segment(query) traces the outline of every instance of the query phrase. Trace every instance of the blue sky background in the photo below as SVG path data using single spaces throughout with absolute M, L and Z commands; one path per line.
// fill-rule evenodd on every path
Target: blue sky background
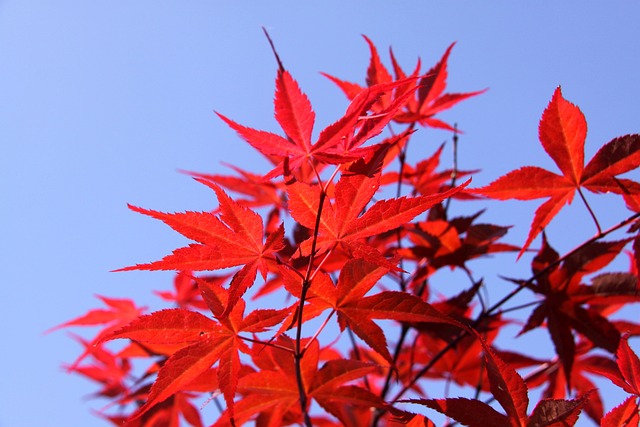
M 239 122 L 260 129 L 279 131 L 271 113 L 276 64 L 260 27 L 267 27 L 286 66 L 309 96 L 317 114 L 317 130 L 341 116 L 347 104 L 341 92 L 318 73 L 324 71 L 347 80 L 363 82 L 370 52 L 359 34 L 366 34 L 377 44 L 385 62 L 390 44 L 404 68 L 412 69 L 419 55 L 426 69 L 436 62 L 450 43 L 457 41 L 449 62 L 449 91 L 462 92 L 490 88 L 485 95 L 469 100 L 440 116 L 465 130 L 460 143 L 460 167 L 484 169 L 473 185 L 483 185 L 510 170 L 528 163 L 558 170 L 537 142 L 537 121 L 559 83 L 566 98 L 580 106 L 589 124 L 585 159 L 614 136 L 640 132 L 640 39 L 637 32 L 640 3 L 583 1 L 541 2 L 413 1 L 218 2 L 23 0 L 0 0 L 0 225 L 2 233 L 1 335 L 0 427 L 107 425 L 89 413 L 101 403 L 87 403 L 82 397 L 96 390 L 87 380 L 65 374 L 59 366 L 76 358 L 80 348 L 62 332 L 43 336 L 45 330 L 99 306 L 94 294 L 133 298 L 156 309 L 161 307 L 150 291 L 171 286 L 171 273 L 109 273 L 115 268 L 157 259 L 184 243 L 183 239 L 160 223 L 129 211 L 125 203 L 166 211 L 212 209 L 216 204 L 212 193 L 176 170 L 223 172 L 221 160 L 255 171 L 266 171 L 267 164 L 213 114 L 214 109 Z M 549 232 L 552 243 L 564 252 L 595 231 L 582 207 L 577 202 L 555 222 Z M 537 203 L 513 202 L 489 210 L 483 219 L 502 224 L 518 224 L 507 240 L 513 243 L 523 243 Z M 604 197 L 596 207 L 605 227 L 628 215 L 621 202 Z M 431 153 L 449 134 L 424 130 L 425 153 Z M 514 276 L 525 277 L 529 270 L 526 260 L 516 264 L 507 257 L 503 262 Z M 477 272 L 502 285 L 491 271 Z M 460 214 L 478 210 L 479 206 L 460 207 Z

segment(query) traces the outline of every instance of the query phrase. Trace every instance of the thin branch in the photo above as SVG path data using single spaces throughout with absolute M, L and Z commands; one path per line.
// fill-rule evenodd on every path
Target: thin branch
M 451 188 L 455 187 L 456 182 L 458 174 L 458 149 L 457 151 L 458 145 L 458 134 L 457 123 L 454 123 L 454 133 L 452 138 L 453 146 L 453 165 L 451 175 Z M 450 204 L 452 198 L 451 197 L 446 200 L 444 208 L 445 213 L 447 215 Z
M 285 69 L 282 63 L 276 50 L 273 42 L 265 27 L 263 25 L 262 29 L 271 47 L 274 54 L 279 67 L 280 72 L 285 71 Z

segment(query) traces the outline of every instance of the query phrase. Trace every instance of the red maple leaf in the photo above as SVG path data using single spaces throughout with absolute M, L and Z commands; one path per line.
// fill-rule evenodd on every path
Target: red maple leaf
M 539 127 L 539 137 L 543 147 L 559 168 L 562 176 L 536 166 L 526 166 L 508 173 L 487 186 L 469 191 L 500 200 L 512 199 L 527 200 L 541 198 L 549 198 L 536 211 L 527 239 L 521 250 L 520 255 L 528 248 L 533 240 L 550 222 L 566 204 L 571 203 L 576 192 L 583 188 L 596 193 L 608 193 L 626 194 L 619 182 L 623 183 L 625 188 L 640 192 L 640 184 L 626 179 L 615 179 L 616 176 L 630 171 L 640 166 L 640 135 L 636 134 L 615 138 L 603 146 L 584 167 L 584 146 L 587 130 L 587 124 L 584 116 L 578 107 L 563 98 L 560 87 L 558 87 L 542 116 Z
M 571 388 L 572 369 L 576 356 L 574 330 L 580 333 L 594 345 L 614 353 L 618 347 L 620 334 L 615 326 L 597 310 L 588 306 L 589 301 L 599 304 L 602 298 L 621 298 L 630 301 L 638 300 L 632 294 L 635 290 L 635 283 L 630 290 L 626 278 L 622 276 L 600 284 L 595 277 L 595 285 L 588 286 L 582 283 L 583 277 L 604 267 L 617 256 L 630 239 L 611 242 L 593 242 L 572 253 L 559 263 L 559 255 L 548 243 L 543 233 L 543 243 L 541 249 L 533 260 L 532 265 L 535 281 L 512 280 L 513 282 L 526 287 L 544 297 L 532 312 L 522 330 L 521 334 L 538 327 L 546 320 L 546 325 L 564 370 L 566 384 Z
M 427 265 L 419 270 L 425 270 L 416 277 L 422 278 L 430 275 L 444 266 L 457 267 L 469 271 L 466 263 L 473 259 L 481 257 L 487 254 L 509 251 L 516 251 L 520 248 L 497 241 L 507 233 L 510 227 L 504 227 L 491 224 L 476 224 L 472 223 L 484 212 L 480 212 L 469 217 L 458 217 L 447 220 L 446 211 L 438 206 L 431 209 L 428 220 L 417 222 L 414 227 L 408 229 L 408 236 L 412 244 L 398 251 L 405 259 L 428 260 Z
M 75 326 L 95 326 L 102 325 L 102 329 L 98 332 L 92 342 L 92 345 L 96 343 L 103 337 L 112 331 L 128 323 L 146 311 L 147 307 L 137 307 L 133 300 L 127 299 L 112 298 L 95 295 L 109 307 L 108 309 L 94 309 L 81 316 L 54 327 L 44 333 L 48 333 L 63 328 Z M 85 345 L 85 351 L 70 365 L 69 370 L 73 370 L 81 361 L 91 353 L 91 349 Z
M 210 181 L 198 180 L 216 192 L 220 205 L 220 215 L 209 212 L 166 213 L 130 206 L 133 210 L 161 220 L 175 230 L 198 243 L 174 250 L 172 254 L 159 261 L 122 268 L 115 271 L 142 270 L 191 270 L 196 271 L 221 269 L 237 266 L 243 266 L 233 277 L 230 284 L 230 294 L 227 307 L 221 315 L 227 315 L 247 289 L 252 286 L 258 271 L 265 277 L 268 271 L 268 262 L 275 260 L 275 253 L 283 248 L 284 229 L 282 225 L 263 242 L 264 230 L 262 218 L 254 212 L 241 206 L 228 196 L 220 187 Z
M 232 413 L 241 364 L 238 352 L 249 353 L 249 348 L 239 334 L 243 332 L 250 333 L 259 333 L 281 322 L 288 314 L 288 310 L 256 310 L 244 317 L 245 302 L 240 298 L 229 315 L 216 321 L 197 312 L 181 309 L 167 309 L 140 317 L 124 327 L 106 336 L 105 340 L 127 338 L 144 345 L 165 344 L 182 345 L 180 349 L 170 356 L 158 373 L 157 379 L 152 386 L 145 404 L 132 415 L 132 419 L 139 417 L 159 403 L 183 389 L 201 375 L 209 370 L 212 365 L 218 362 L 218 384 Z M 229 293 L 213 282 L 198 280 L 204 300 L 214 314 L 221 312 L 221 308 L 227 304 Z
M 408 100 L 404 109 L 396 113 L 393 118 L 396 122 L 405 123 L 418 123 L 423 126 L 453 130 L 453 126 L 433 117 L 440 112 L 449 109 L 462 100 L 481 94 L 486 90 L 474 92 L 451 94 L 445 93 L 447 74 L 447 61 L 454 44 L 451 43 L 438 63 L 433 67 L 420 79 L 418 91 L 416 97 Z M 381 61 L 375 46 L 369 38 L 363 36 L 368 44 L 371 52 L 371 57 L 367 75 L 366 82 L 369 87 L 392 82 L 405 82 L 394 91 L 396 92 L 384 94 L 375 104 L 376 110 L 383 111 L 407 90 L 406 84 L 407 75 L 398 64 L 392 52 L 390 52 L 395 74 L 395 80 Z M 325 73 L 321 73 L 340 87 L 349 99 L 353 100 L 363 88 L 357 84 L 344 81 Z M 419 77 L 420 60 L 417 65 L 410 77 Z
M 640 403 L 637 398 L 640 398 L 640 359 L 633 351 L 628 343 L 628 337 L 624 337 L 620 341 L 619 347 L 616 353 L 618 370 L 614 371 L 608 370 L 600 372 L 608 377 L 611 381 L 630 395 L 627 399 L 604 416 L 601 422 L 601 427 L 621 427 L 625 426 L 630 427 L 634 426 L 637 427 L 640 423 Z
M 275 118 L 285 133 L 285 137 L 269 132 L 257 130 L 243 126 L 218 113 L 219 117 L 255 148 L 278 165 L 263 178 L 268 179 L 284 174 L 285 158 L 289 169 L 293 171 L 305 166 L 311 166 L 316 174 L 320 169 L 315 166 L 323 164 L 337 164 L 356 160 L 361 157 L 361 152 L 354 152 L 359 146 L 380 133 L 417 87 L 414 79 L 377 85 L 361 90 L 354 98 L 342 117 L 322 131 L 314 144 L 311 140 L 315 117 L 310 101 L 300 88 L 289 72 L 281 68 L 278 72 L 276 80 L 275 109 Z M 367 117 L 367 112 L 380 96 L 399 87 L 405 87 L 407 83 L 411 83 L 405 92 L 383 110 Z
M 222 163 L 226 166 L 234 170 L 239 176 L 212 174 L 184 171 L 184 172 L 196 178 L 213 182 L 230 191 L 244 195 L 247 198 L 235 198 L 234 200 L 239 204 L 246 207 L 255 208 L 264 206 L 282 208 L 282 199 L 279 194 L 278 189 L 278 185 L 272 182 L 264 181 L 261 176 L 242 169 L 233 165 Z

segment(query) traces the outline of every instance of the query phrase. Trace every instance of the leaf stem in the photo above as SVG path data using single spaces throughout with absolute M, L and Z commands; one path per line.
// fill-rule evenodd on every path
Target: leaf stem
M 328 322 L 335 312 L 334 308 L 331 312 L 323 322 L 320 326 L 316 332 L 307 343 L 302 351 L 303 355 L 304 354 L 313 341 L 317 339 L 318 336 L 328 323 Z
M 268 346 L 281 350 L 285 351 L 289 353 L 293 353 L 293 349 L 269 342 L 267 342 L 263 341 L 243 336 L 239 335 L 237 337 L 243 340 L 261 345 Z
M 586 207 L 596 226 L 597 227 L 598 235 L 603 233 L 602 232 L 601 227 L 594 213 L 586 199 L 580 187 L 579 186 L 577 190 L 583 202 Z

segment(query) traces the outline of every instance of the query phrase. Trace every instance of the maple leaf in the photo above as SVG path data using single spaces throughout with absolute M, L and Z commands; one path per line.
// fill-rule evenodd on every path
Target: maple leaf
M 200 412 L 190 401 L 194 396 L 188 393 L 180 392 L 164 401 L 134 420 L 130 420 L 125 416 L 111 416 L 101 415 L 115 425 L 121 427 L 152 427 L 156 426 L 179 427 L 182 425 L 180 419 L 181 416 L 190 426 L 197 427 L 205 427 L 200 416 Z
M 134 301 L 130 299 L 109 298 L 104 296 L 96 295 L 109 309 L 94 309 L 89 311 L 83 315 L 47 330 L 45 333 L 49 333 L 62 328 L 77 326 L 93 326 L 102 325 L 102 328 L 93 340 L 92 344 L 96 343 L 109 333 L 114 330 L 128 323 L 146 311 L 147 307 L 137 307 Z M 73 370 L 84 358 L 88 356 L 91 352 L 89 347 L 85 347 L 85 351 L 70 365 L 69 370 Z
M 419 83 L 419 89 L 415 98 L 409 99 L 403 111 L 399 111 L 394 115 L 393 120 L 402 123 L 417 123 L 426 126 L 454 131 L 454 127 L 434 117 L 438 113 L 448 109 L 463 100 L 483 93 L 485 90 L 475 92 L 454 94 L 443 94 L 446 87 L 447 71 L 447 61 L 454 44 L 451 44 L 445 52 L 440 61 L 423 76 Z M 394 79 L 381 61 L 375 45 L 369 38 L 363 36 L 368 44 L 371 52 L 371 57 L 367 75 L 366 82 L 369 87 L 392 82 L 406 82 L 407 74 L 400 68 L 391 50 L 391 58 L 396 75 Z M 354 99 L 363 88 L 357 84 L 344 81 L 325 73 L 321 73 L 339 86 L 349 99 Z M 400 86 L 394 93 L 382 95 L 375 104 L 378 110 L 382 110 L 395 101 L 398 94 L 406 93 L 406 86 Z M 410 77 L 418 77 L 420 68 L 420 60 Z
M 462 398 L 430 399 L 410 399 L 403 402 L 422 404 L 442 413 L 467 426 L 472 427 L 568 427 L 575 424 L 581 410 L 588 398 L 588 393 L 574 400 L 548 399 L 540 400 L 530 415 L 526 415 L 529 402 L 527 386 L 521 376 L 509 365 L 500 359 L 478 334 L 477 338 L 483 342 L 491 393 L 504 410 L 505 414 L 499 412 L 487 404 L 478 400 Z
M 377 235 L 404 225 L 434 205 L 462 190 L 470 181 L 452 189 L 435 194 L 412 197 L 403 197 L 378 201 L 363 212 L 379 187 L 382 156 L 378 153 L 367 162 L 360 160 L 354 163 L 341 176 L 335 186 L 334 205 L 321 195 L 321 188 L 296 181 L 287 185 L 290 212 L 294 219 L 304 226 L 313 230 L 319 214 L 320 218 L 317 238 L 311 237 L 300 245 L 301 255 L 308 256 L 314 246 L 318 254 L 333 250 L 337 245 L 354 258 L 361 258 L 394 270 L 399 270 L 393 263 L 384 258 L 378 250 L 363 241 L 368 237 Z
M 218 186 L 212 182 L 204 180 L 198 180 L 214 190 L 219 200 L 221 213 L 219 216 L 210 212 L 165 213 L 141 208 L 129 205 L 130 209 L 163 221 L 172 228 L 187 237 L 200 243 L 174 250 L 172 254 L 159 261 L 122 268 L 115 271 L 142 270 L 214 270 L 237 266 L 243 266 L 232 278 L 229 289 L 230 295 L 227 306 L 221 315 L 227 315 L 247 289 L 252 285 L 259 270 L 265 278 L 268 271 L 268 262 L 274 259 L 275 253 L 283 248 L 284 229 L 282 225 L 263 242 L 264 230 L 262 218 L 256 213 L 238 204 L 232 199 Z
M 269 132 L 256 130 L 237 123 L 219 113 L 217 115 L 251 145 L 267 157 L 275 161 L 278 165 L 264 177 L 265 180 L 284 174 L 285 159 L 291 171 L 299 169 L 304 165 L 331 164 L 343 163 L 356 160 L 360 157 L 360 153 L 350 153 L 368 140 L 380 133 L 416 88 L 415 79 L 378 85 L 364 89 L 356 95 L 342 117 L 321 131 L 316 143 L 312 143 L 311 139 L 315 117 L 311 104 L 296 82 L 287 70 L 279 68 L 276 80 L 276 91 L 274 100 L 276 120 L 284 131 L 286 137 Z M 414 82 L 413 86 L 400 96 L 384 110 L 370 116 L 366 115 L 372 104 L 385 93 L 406 84 L 409 80 Z
M 472 224 L 481 215 L 482 211 L 470 217 L 460 217 L 447 219 L 444 210 L 434 207 L 430 212 L 429 218 L 425 221 L 420 221 L 412 228 L 408 228 L 408 237 L 414 245 L 402 249 L 398 252 L 405 258 L 417 260 L 428 259 L 428 264 L 424 267 L 425 273 L 419 276 L 429 276 L 444 266 L 457 267 L 467 270 L 466 262 L 487 254 L 508 251 L 518 251 L 518 247 L 498 242 L 507 232 L 510 227 L 504 227 L 491 224 Z
M 640 403 L 637 398 L 640 398 L 640 359 L 633 351 L 629 345 L 627 335 L 621 339 L 616 354 L 616 361 L 617 365 L 615 369 L 602 369 L 597 372 L 608 378 L 617 386 L 621 388 L 630 395 L 627 399 L 604 416 L 601 422 L 601 427 L 636 426 L 640 425 Z
M 584 116 L 578 107 L 563 98 L 560 87 L 558 87 L 542 116 L 539 127 L 539 138 L 543 147 L 559 168 L 562 176 L 536 166 L 526 166 L 508 173 L 487 186 L 468 191 L 501 200 L 511 199 L 526 200 L 541 198 L 549 198 L 536 211 L 527 239 L 521 250 L 520 255 L 528 248 L 535 237 L 544 229 L 566 204 L 571 203 L 576 192 L 583 188 L 596 193 L 608 193 L 626 194 L 615 177 L 630 171 L 640 166 L 640 135 L 636 134 L 615 138 L 603 146 L 585 166 L 584 161 L 584 146 L 587 130 L 587 124 Z M 630 180 L 622 180 L 636 191 L 640 191 L 640 185 Z
M 142 344 L 151 344 L 166 343 L 179 344 L 183 347 L 170 356 L 159 371 L 157 378 L 151 388 L 147 401 L 131 418 L 135 419 L 156 405 L 183 389 L 218 362 L 218 384 L 231 411 L 238 381 L 240 366 L 239 352 L 249 353 L 249 349 L 240 336 L 241 332 L 258 333 L 281 322 L 288 314 L 288 310 L 256 310 L 244 317 L 245 302 L 240 298 L 229 315 L 216 321 L 197 312 L 181 309 L 171 309 L 163 310 L 138 318 L 126 326 L 106 336 L 105 340 L 127 338 Z M 205 301 L 213 313 L 219 313 L 231 294 L 214 282 L 197 280 Z
M 142 314 L 148 307 L 137 307 L 135 303 L 130 299 L 109 298 L 104 296 L 95 295 L 110 308 L 108 309 L 93 309 L 83 315 L 47 330 L 45 333 L 49 333 L 59 329 L 74 326 L 90 326 L 103 325 L 105 329 L 111 329 L 127 323 Z
M 75 363 L 67 369 L 101 384 L 103 389 L 93 394 L 96 396 L 105 397 L 115 397 L 128 394 L 129 390 L 126 382 L 131 370 L 131 365 L 128 359 L 124 358 L 120 358 L 108 350 L 91 342 L 87 341 L 77 335 L 71 335 L 74 339 L 82 344 L 85 348 L 85 353 L 93 359 L 93 363 L 81 364 Z
M 543 245 L 531 264 L 536 282 L 508 279 L 544 297 L 530 315 L 520 334 L 541 326 L 544 320 L 554 345 L 556 352 L 562 363 L 567 387 L 571 388 L 572 368 L 576 353 L 574 338 L 572 330 L 579 332 L 595 345 L 614 353 L 618 346 L 620 334 L 614 325 L 596 310 L 585 306 L 591 297 L 598 301 L 598 287 L 594 290 L 580 282 L 583 277 L 602 268 L 614 259 L 630 239 L 611 242 L 593 242 L 582 247 L 565 258 L 563 262 L 558 264 L 559 255 L 548 243 L 543 233 Z M 628 297 L 629 290 L 622 286 L 609 286 L 609 296 Z

